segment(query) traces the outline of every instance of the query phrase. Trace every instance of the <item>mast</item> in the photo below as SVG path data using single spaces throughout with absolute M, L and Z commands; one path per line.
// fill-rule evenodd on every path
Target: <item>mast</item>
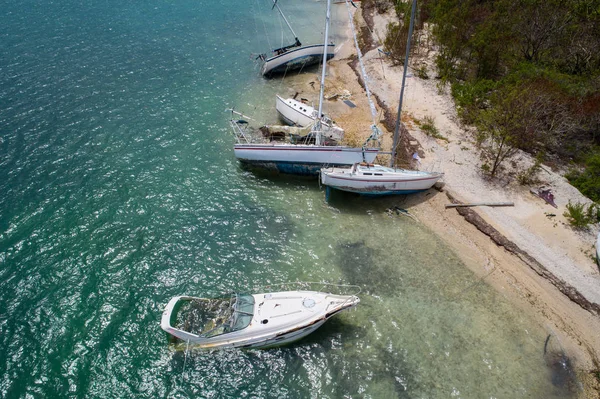
M 278 4 L 277 3 L 278 0 L 273 0 L 274 6 L 272 7 L 276 7 L 282 17 L 295 38 L 296 44 L 296 45 L 300 45 L 299 39 L 298 38 L 287 19 L 281 10 Z
M 394 167 L 396 155 L 396 151 L 398 144 L 399 134 L 399 130 L 401 118 L 401 114 L 403 99 L 403 95 L 405 84 L 406 77 L 408 66 L 408 61 L 409 57 L 411 40 L 414 24 L 414 20 L 417 0 L 413 0 L 411 11 L 411 15 L 408 35 L 404 67 L 402 82 L 399 100 L 398 112 L 394 135 L 393 139 L 392 152 L 392 157 L 390 163 L 390 167 Z
M 321 144 L 321 121 L 324 92 L 326 71 L 327 53 L 328 48 L 327 47 L 329 26 L 330 20 L 330 8 L 331 0 L 327 0 L 327 5 L 326 18 L 324 38 L 324 43 L 322 67 L 322 72 L 320 86 L 320 91 L 318 113 L 316 121 L 314 128 L 316 134 L 315 141 L 316 146 Z

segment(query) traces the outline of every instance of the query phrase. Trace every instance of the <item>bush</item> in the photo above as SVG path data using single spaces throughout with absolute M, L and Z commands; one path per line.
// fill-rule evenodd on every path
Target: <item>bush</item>
M 490 100 L 489 102 L 490 93 L 494 92 L 498 84 L 490 80 L 482 79 L 471 83 L 465 82 L 451 84 L 451 93 L 454 98 L 459 111 L 459 114 L 465 123 L 474 123 L 480 110 L 485 109 L 490 107 Z
M 362 5 L 362 7 L 367 9 L 371 8 L 375 8 L 376 10 L 379 14 L 383 14 L 387 12 L 390 7 L 392 6 L 392 2 L 389 0 L 363 0 Z
M 408 33 L 408 27 L 402 26 L 401 24 L 390 22 L 387 26 L 387 30 L 386 37 L 384 41 L 384 49 L 388 52 L 390 57 L 395 65 L 400 65 L 404 63 Z
M 573 203 L 573 204 L 569 201 L 565 208 L 568 209 L 564 212 L 563 216 L 565 216 L 571 225 L 576 228 L 581 229 L 586 228 L 588 225 L 593 224 L 598 222 L 600 217 L 599 208 L 597 204 L 592 204 L 588 205 L 586 210 L 586 205 L 582 203 Z
M 588 156 L 585 162 L 585 168 L 583 171 L 575 170 L 572 171 L 565 176 L 573 186 L 574 186 L 585 196 L 596 202 L 600 202 L 600 150 L 596 149 L 595 152 Z
M 424 133 L 428 135 L 437 139 L 441 139 L 447 141 L 449 140 L 440 134 L 439 131 L 435 125 L 434 119 L 430 116 L 425 116 L 422 121 L 415 120 L 416 123 Z
M 539 179 L 537 178 L 537 174 L 541 168 L 541 165 L 544 157 L 543 152 L 538 152 L 534 164 L 526 170 L 522 172 L 517 174 L 517 179 L 520 185 L 529 185 L 534 184 L 539 182 Z
M 427 66 L 425 65 L 420 65 L 416 71 L 417 75 L 420 79 L 426 80 L 430 78 L 429 77 L 427 71 Z

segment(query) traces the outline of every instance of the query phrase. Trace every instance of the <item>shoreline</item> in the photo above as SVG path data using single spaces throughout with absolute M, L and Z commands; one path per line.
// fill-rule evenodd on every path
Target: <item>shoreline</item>
M 549 330 L 549 335 L 556 335 L 584 387 L 583 397 L 600 392 L 600 382 L 591 374 L 600 368 L 600 303 L 599 299 L 600 271 L 584 248 L 595 243 L 597 232 L 580 233 L 571 229 L 562 215 L 567 201 L 586 201 L 584 197 L 558 174 L 545 168 L 545 178 L 550 183 L 558 201 L 559 209 L 547 208 L 542 201 L 533 197 L 526 188 L 505 182 L 494 183 L 486 180 L 480 172 L 477 154 L 468 129 L 459 124 L 452 100 L 447 93 L 441 93 L 433 81 L 424 81 L 413 76 L 407 84 L 402 121 L 408 129 L 408 135 L 403 135 L 405 157 L 417 149 L 423 162 L 422 170 L 440 165 L 447 176 L 444 188 L 424 200 L 425 193 L 402 199 L 402 206 L 414 212 L 421 223 L 438 235 L 482 281 L 507 298 L 520 309 Z M 351 65 L 357 63 L 352 36 L 348 27 L 348 39 L 338 47 L 336 57 L 330 61 L 327 87 L 343 87 L 353 94 L 351 100 L 358 106 L 352 110 L 334 103 L 327 103 L 330 115 L 349 124 L 349 141 L 360 142 L 362 132 L 369 132 L 370 116 L 360 73 Z M 369 79 L 369 88 L 375 98 L 381 116 L 379 121 L 388 131 L 381 140 L 384 148 L 391 148 L 390 115 L 397 105 L 402 67 L 395 67 L 381 58 L 374 47 L 363 56 Z M 452 202 L 474 202 L 481 198 L 500 201 L 509 199 L 515 202 L 515 209 L 445 209 L 444 204 Z M 415 120 L 431 114 L 447 142 L 426 135 L 416 127 Z M 386 17 L 376 14 L 368 17 L 374 25 L 370 31 L 376 35 L 385 30 Z M 519 167 L 533 161 L 525 154 L 519 154 Z M 359 24 L 366 24 L 361 5 L 358 13 Z

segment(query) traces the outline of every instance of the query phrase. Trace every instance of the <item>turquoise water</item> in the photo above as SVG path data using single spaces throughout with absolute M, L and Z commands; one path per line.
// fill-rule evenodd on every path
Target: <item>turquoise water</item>
M 268 1 L 231 2 L 187 1 L 172 2 L 2 1 L 0 5 L 0 195 L 0 398 L 36 398 L 227 398 L 458 397 L 537 398 L 566 397 L 569 393 L 554 385 L 542 353 L 546 331 L 477 280 L 441 242 L 417 222 L 385 213 L 398 199 L 370 200 L 343 195 L 327 205 L 316 181 L 265 176 L 241 170 L 234 159 L 225 108 L 266 113 L 274 102 L 272 94 L 284 87 L 281 80 L 263 81 L 251 56 L 281 42 L 280 20 L 273 18 Z M 296 280 L 360 284 L 362 302 L 355 311 L 337 316 L 312 335 L 292 346 L 262 351 L 186 352 L 173 346 L 159 327 L 162 309 L 171 297 L 183 293 L 203 296 Z M 303 42 L 319 41 L 325 3 L 305 0 L 281 3 Z M 340 40 L 344 22 L 338 19 L 333 38 Z

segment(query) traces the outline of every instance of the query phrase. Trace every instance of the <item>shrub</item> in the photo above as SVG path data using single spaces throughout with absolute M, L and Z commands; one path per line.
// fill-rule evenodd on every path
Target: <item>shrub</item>
M 599 216 L 598 204 L 592 204 L 588 205 L 586 210 L 586 205 L 582 203 L 571 203 L 570 200 L 566 206 L 566 210 L 563 215 L 567 218 L 568 222 L 574 227 L 580 229 L 586 228 L 589 225 L 598 222 Z
M 427 67 L 426 65 L 422 65 L 420 66 L 419 66 L 416 72 L 418 77 L 421 79 L 425 80 L 429 79 L 429 77 L 427 71 Z
M 538 152 L 534 164 L 526 170 L 522 172 L 517 174 L 517 181 L 522 185 L 529 185 L 534 184 L 539 182 L 539 179 L 537 178 L 537 174 L 541 168 L 541 165 L 544 157 L 543 152 Z
M 401 24 L 390 22 L 387 26 L 387 30 L 386 37 L 384 41 L 384 47 L 395 65 L 399 65 L 404 63 L 408 33 L 408 27 L 402 26 Z
M 489 108 L 491 104 L 489 100 L 490 94 L 497 88 L 497 83 L 490 80 L 482 79 L 471 83 L 469 82 L 456 82 L 451 85 L 451 93 L 455 100 L 458 110 L 459 115 L 465 123 L 470 124 L 474 123 L 476 120 L 479 112 L 483 109 Z
M 417 124 L 423 132 L 429 136 L 447 141 L 449 140 L 446 137 L 442 136 L 439 131 L 435 125 L 434 119 L 430 116 L 425 116 L 422 121 L 416 120 Z
M 376 10 L 379 14 L 383 14 L 387 12 L 390 7 L 392 6 L 392 2 L 389 0 L 363 0 L 363 8 L 369 9 L 370 8 L 375 8 Z
M 576 187 L 582 194 L 596 202 L 600 202 L 600 150 L 596 149 L 595 152 L 588 156 L 585 162 L 585 169 L 582 171 L 574 170 L 567 174 L 566 177 L 572 185 Z

